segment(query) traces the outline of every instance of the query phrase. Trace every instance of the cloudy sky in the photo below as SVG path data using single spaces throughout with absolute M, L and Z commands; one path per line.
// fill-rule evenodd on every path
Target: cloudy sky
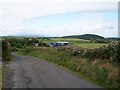
M 114 37 L 118 36 L 118 0 L 70 0 L 0 0 L 0 36 L 9 35 L 25 35 L 32 34 L 30 35 L 50 36 L 60 36 L 71 35 L 90 34 L 95 34 L 100 35 L 106 37 Z

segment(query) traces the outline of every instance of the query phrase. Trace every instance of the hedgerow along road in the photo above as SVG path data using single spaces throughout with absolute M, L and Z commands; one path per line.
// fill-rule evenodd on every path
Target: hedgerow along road
M 77 76 L 69 72 L 64 70 L 56 65 L 50 63 L 44 60 L 43 60 L 29 56 L 25 56 L 16 54 L 17 53 L 11 53 L 14 55 L 15 59 L 15 61 L 11 62 L 7 65 L 7 80 L 5 84 L 5 88 L 102 88 L 98 86 Z

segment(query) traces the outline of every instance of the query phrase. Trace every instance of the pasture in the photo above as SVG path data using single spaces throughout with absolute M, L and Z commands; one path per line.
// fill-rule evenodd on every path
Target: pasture
M 101 47 L 105 45 L 106 44 L 100 43 L 80 43 L 79 44 L 75 44 L 73 45 L 86 48 L 90 48 Z
M 42 40 L 43 42 L 48 43 L 53 42 L 57 42 L 61 41 L 65 42 L 65 41 L 70 43 L 70 45 L 81 47 L 88 48 L 101 47 L 104 45 L 107 45 L 104 43 L 99 43 L 91 42 L 91 40 L 78 39 L 74 38 L 50 38 L 52 39 L 47 40 L 49 39 Z M 39 41 L 40 41 L 40 40 L 39 39 Z

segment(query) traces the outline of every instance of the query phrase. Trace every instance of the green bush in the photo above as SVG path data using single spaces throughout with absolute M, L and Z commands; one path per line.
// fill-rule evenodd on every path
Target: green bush
M 27 53 L 28 53 L 32 52 L 33 48 L 34 47 L 26 47 L 25 50 L 24 48 L 22 52 Z
M 118 65 L 120 65 L 120 42 L 117 43 L 119 44 L 115 47 L 113 53 L 112 51 L 113 59 Z
M 14 47 L 12 47 L 11 50 L 13 52 L 15 52 L 19 50 L 18 48 Z
M 78 56 L 82 58 L 85 58 L 93 60 L 96 58 L 103 60 L 106 59 L 111 60 L 111 58 L 113 62 L 118 62 L 116 63 L 120 64 L 120 43 L 111 43 L 109 44 L 99 48 L 86 48 L 71 46 L 63 46 L 58 48 L 58 51 L 64 51 L 71 54 L 73 56 Z
M 11 46 L 9 42 L 7 41 L 2 41 L 2 60 L 5 61 L 11 61 L 12 57 L 11 52 Z

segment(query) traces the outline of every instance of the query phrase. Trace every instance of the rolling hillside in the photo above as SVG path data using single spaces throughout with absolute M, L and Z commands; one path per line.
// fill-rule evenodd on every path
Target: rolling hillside
M 73 38 L 86 39 L 104 39 L 104 37 L 98 35 L 90 34 L 85 34 L 83 35 L 77 35 L 65 36 L 61 37 L 64 38 Z

